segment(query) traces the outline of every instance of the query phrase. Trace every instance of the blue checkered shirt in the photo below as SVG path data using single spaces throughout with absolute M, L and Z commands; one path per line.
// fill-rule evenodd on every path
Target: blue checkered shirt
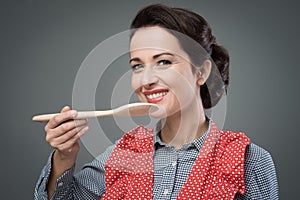
M 183 146 L 181 149 L 177 149 L 162 142 L 157 133 L 154 139 L 154 172 L 153 199 L 175 200 L 188 177 L 193 165 L 197 158 L 201 148 L 210 130 L 211 123 L 210 121 L 209 129 L 203 136 L 196 140 Z M 81 171 L 74 175 L 74 167 L 67 171 L 57 180 L 55 191 L 51 199 L 76 200 L 99 200 L 101 196 L 105 193 L 105 170 L 104 166 L 118 141 L 115 144 L 107 148 L 105 152 L 96 159 L 83 167 Z M 245 176 L 246 190 L 245 195 L 237 194 L 234 199 L 239 200 L 253 199 L 254 200 L 274 200 L 279 199 L 278 192 L 278 184 L 274 164 L 270 154 L 265 150 L 252 143 L 246 148 L 245 159 Z M 52 153 L 43 169 L 34 191 L 34 199 L 44 200 L 48 199 L 46 188 L 47 181 L 48 181 L 51 169 L 51 159 L 53 154 Z

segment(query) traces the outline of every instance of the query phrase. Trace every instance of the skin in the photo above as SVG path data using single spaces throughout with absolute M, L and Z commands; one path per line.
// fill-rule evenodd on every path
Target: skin
M 204 61 L 199 70 L 193 70 L 189 61 L 188 56 L 181 48 L 176 38 L 171 34 L 158 26 L 138 29 L 133 36 L 130 45 L 130 54 L 131 60 L 130 64 L 133 66 L 132 81 L 132 87 L 141 102 L 147 102 L 147 98 L 144 93 L 146 91 L 151 91 L 155 89 L 163 89 L 169 91 L 162 101 L 158 102 L 161 108 L 152 114 L 153 117 L 163 118 L 164 126 L 161 132 L 161 137 L 162 141 L 177 148 L 181 147 L 185 144 L 201 136 L 208 128 L 200 95 L 200 86 L 206 82 L 210 72 L 211 64 L 209 60 Z M 46 140 L 55 151 L 52 160 L 52 167 L 51 172 L 47 186 L 48 198 L 49 200 L 54 192 L 57 179 L 75 164 L 80 147 L 78 141 L 89 129 L 87 120 L 73 120 L 78 113 L 67 106 L 62 109 L 60 114 L 49 120 L 45 127 L 46 135 Z
M 144 92 L 160 89 L 169 91 L 162 100 L 157 103 L 161 106 L 160 110 L 152 114 L 153 117 L 163 118 L 164 125 L 161 132 L 161 137 L 162 141 L 177 148 L 179 148 L 204 134 L 208 127 L 208 125 L 205 119 L 205 115 L 200 95 L 200 86 L 204 84 L 209 75 L 211 67 L 211 62 L 207 59 L 198 70 L 193 70 L 187 54 L 182 49 L 176 37 L 164 29 L 156 26 L 143 28 L 136 31 L 132 38 L 130 46 L 130 53 L 131 61 L 130 63 L 133 68 L 132 79 L 132 87 L 141 102 L 147 102 L 147 98 Z
M 48 196 L 49 200 L 54 193 L 56 181 L 63 173 L 71 168 L 75 164 L 78 152 L 80 148 L 78 142 L 81 136 L 87 132 L 89 128 L 85 119 L 81 120 L 72 120 L 77 114 L 76 110 L 72 110 L 67 106 L 62 109 L 60 114 L 56 116 L 49 120 L 45 127 L 46 135 L 46 140 L 55 151 L 52 160 L 52 168 L 51 172 L 47 186 Z

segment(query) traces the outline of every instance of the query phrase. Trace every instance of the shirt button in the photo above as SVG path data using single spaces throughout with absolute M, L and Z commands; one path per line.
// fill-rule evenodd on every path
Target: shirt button
M 175 160 L 173 163 L 172 161 L 172 166 L 174 166 L 174 168 L 177 164 L 177 162 Z
M 165 189 L 163 193 L 165 195 L 167 195 L 169 193 L 168 189 Z
M 58 184 L 58 188 L 59 187 L 63 186 L 63 182 L 59 182 Z

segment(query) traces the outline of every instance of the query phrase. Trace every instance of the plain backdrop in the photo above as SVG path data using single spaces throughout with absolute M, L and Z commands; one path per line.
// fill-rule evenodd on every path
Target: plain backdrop
M 211 25 L 219 43 L 229 50 L 231 58 L 230 86 L 227 99 L 227 112 L 224 130 L 244 131 L 253 142 L 268 150 L 272 155 L 275 163 L 279 182 L 281 199 L 298 199 L 297 190 L 300 186 L 298 166 L 299 162 L 298 148 L 300 139 L 298 130 L 299 116 L 299 74 L 299 54 L 300 16 L 297 1 L 288 0 L 284 1 L 233 1 L 202 0 L 192 1 L 111 1 L 47 0 L 0 0 L 0 41 L 1 141 L 0 149 L 1 155 L 1 192 L 0 199 L 32 199 L 34 186 L 45 163 L 52 150 L 45 141 L 44 124 L 31 122 L 31 117 L 38 113 L 59 111 L 63 105 L 72 105 L 72 88 L 77 71 L 88 53 L 100 42 L 113 35 L 128 29 L 131 21 L 140 8 L 151 3 L 160 2 L 172 6 L 187 8 L 204 16 Z M 97 108 L 105 108 L 111 102 L 109 92 L 116 78 L 107 78 L 100 83 L 97 93 Z M 94 158 L 82 145 L 77 164 L 77 169 Z M 118 130 L 109 119 L 106 119 L 106 132 L 111 132 L 113 138 Z M 106 77 L 120 76 L 118 66 L 110 67 Z M 122 67 L 129 67 L 127 61 Z

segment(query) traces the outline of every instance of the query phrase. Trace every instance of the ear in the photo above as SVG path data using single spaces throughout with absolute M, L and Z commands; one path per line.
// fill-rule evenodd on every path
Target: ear
M 205 60 L 200 67 L 199 71 L 198 72 L 197 82 L 199 86 L 200 84 L 200 86 L 204 84 L 208 78 L 210 74 L 211 70 L 212 64 L 210 60 Z

